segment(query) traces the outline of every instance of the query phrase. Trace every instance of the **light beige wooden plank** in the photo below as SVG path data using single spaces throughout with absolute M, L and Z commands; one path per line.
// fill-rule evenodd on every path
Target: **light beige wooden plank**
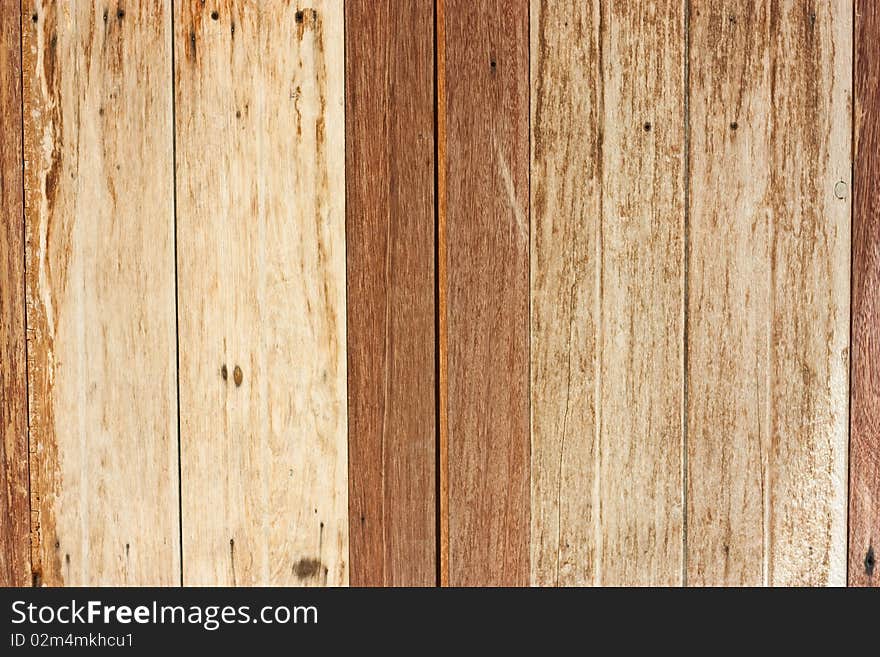
M 690 206 L 688 386 L 688 584 L 804 585 L 846 583 L 846 482 L 850 235 L 851 2 L 736 2 L 717 0 L 696 5 L 690 15 Z
M 179 564 L 172 135 L 171 16 L 169 3 L 158 0 L 109 9 L 101 2 L 55 3 L 25 0 L 23 7 L 24 140 L 25 153 L 28 352 L 34 580 L 48 585 L 178 585 Z
M 180 367 L 184 580 L 186 584 L 228 585 L 347 584 L 348 576 L 347 456 L 345 307 L 343 20 L 342 1 L 313 2 L 300 7 L 283 1 L 232 2 L 217 6 L 183 2 L 175 17 Z
M 532 105 L 531 399 L 532 409 L 532 481 L 531 578 L 533 584 L 680 584 L 683 577 L 683 521 L 682 476 L 684 219 L 685 15 L 683 2 L 620 3 L 535 0 L 531 3 Z

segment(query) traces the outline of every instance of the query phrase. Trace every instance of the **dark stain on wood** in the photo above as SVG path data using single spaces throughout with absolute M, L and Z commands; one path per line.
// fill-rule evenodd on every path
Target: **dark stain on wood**
M 315 577 L 322 573 L 325 569 L 320 559 L 312 558 L 301 558 L 293 566 L 292 571 L 297 577 L 304 580 Z

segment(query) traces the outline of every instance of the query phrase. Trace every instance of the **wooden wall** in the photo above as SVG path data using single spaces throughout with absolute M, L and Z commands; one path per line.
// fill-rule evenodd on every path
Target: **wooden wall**
M 202 0 L 84 1 L 25 0 L 0 14 L 0 194 L 4 215 L 0 241 L 0 583 L 8 585 L 877 585 L 878 532 L 880 211 L 873 185 L 880 121 L 877 49 L 880 14 L 869 0 L 533 1 Z

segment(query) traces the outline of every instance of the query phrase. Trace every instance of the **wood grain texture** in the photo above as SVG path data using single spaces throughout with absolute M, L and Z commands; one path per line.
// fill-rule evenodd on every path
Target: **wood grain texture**
M 31 478 L 34 582 L 50 585 L 173 585 L 179 583 L 178 488 L 174 286 L 171 43 L 170 3 L 156 0 L 108 10 L 101 2 L 54 3 L 27 0 L 23 2 L 24 131 L 27 264 L 28 369 L 30 381 Z
M 184 583 L 216 585 L 345 585 L 349 578 L 346 380 L 343 3 L 337 0 L 302 5 L 276 0 L 271 2 L 183 3 L 175 19 L 179 311 Z
M 683 446 L 684 114 L 685 11 L 681 2 L 638 3 L 582 2 L 533 1 L 531 16 L 532 87 L 531 395 L 532 461 L 531 582 L 537 585 L 676 585 L 683 579 Z
M 880 569 L 876 566 L 880 552 L 880 195 L 876 189 L 880 173 L 880 60 L 877 53 L 877 44 L 880 39 L 880 6 L 867 0 L 857 0 L 855 11 L 855 104 L 852 263 L 852 316 L 851 417 L 848 581 L 851 586 L 880 586 Z
M 447 143 L 446 128 L 446 59 L 445 0 L 435 0 L 435 49 L 436 161 L 437 185 L 436 222 L 437 320 L 438 430 L 437 441 L 438 475 L 439 479 L 437 511 L 439 515 L 438 532 L 439 586 L 449 586 L 449 456 L 448 433 L 448 292 L 447 265 L 448 259 L 446 218 L 447 196 L 446 175 L 447 171 L 446 158 Z
M 406 3 L 360 0 L 346 3 L 346 211 L 348 354 L 349 470 L 351 569 L 351 585 L 433 586 L 436 582 L 435 451 L 436 423 L 435 397 L 434 190 L 434 4 L 429 0 Z
M 528 172 L 528 5 L 527 1 L 477 3 L 449 0 L 444 3 L 445 93 L 438 101 L 445 104 L 445 210 L 448 431 L 449 584 L 454 585 L 523 585 L 529 580 L 529 375 L 528 290 L 529 280 Z
M 23 586 L 31 584 L 30 551 L 30 514 L 28 492 L 28 454 L 24 260 L 24 234 L 22 204 L 22 122 L 20 16 L 18 6 L 4 8 L 0 16 L 0 206 L 3 210 L 3 219 L 0 228 L 0 586 Z
M 690 210 L 688 340 L 688 506 L 687 553 L 689 585 L 839 585 L 845 583 L 847 408 L 849 308 L 850 216 L 851 2 L 735 2 L 718 0 L 690 4 Z

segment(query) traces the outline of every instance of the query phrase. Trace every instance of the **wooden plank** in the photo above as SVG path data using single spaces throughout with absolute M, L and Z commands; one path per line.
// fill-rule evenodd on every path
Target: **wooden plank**
M 877 43 L 880 38 L 880 8 L 875 2 L 857 0 L 855 11 L 855 100 L 852 265 L 851 429 L 849 491 L 849 585 L 854 586 L 880 586 L 880 569 L 876 565 L 880 552 L 880 197 L 876 190 L 880 167 L 880 66 L 876 52 Z
M 221 7 L 186 2 L 175 18 L 175 62 L 180 370 L 184 584 L 232 585 L 347 584 L 349 577 L 346 381 L 343 5 L 337 0 L 299 6 L 279 0 L 268 2 L 230 2 Z
M 715 0 L 690 7 L 690 211 L 688 341 L 688 583 L 698 585 L 839 585 L 845 583 L 850 211 L 851 6 L 849 2 L 751 3 Z
M 435 451 L 434 144 L 434 6 L 430 0 L 407 3 L 362 0 L 346 3 L 346 224 L 348 304 L 349 523 L 352 585 L 433 586 L 436 582 Z
M 445 38 L 444 95 L 438 102 L 445 104 L 445 199 L 447 363 L 449 485 L 449 583 L 453 585 L 512 585 L 529 583 L 529 551 L 528 244 L 528 3 L 524 0 L 506 3 L 478 3 L 450 0 L 444 3 Z
M 24 586 L 31 584 L 30 551 L 30 515 L 28 493 L 28 455 L 24 272 L 24 234 L 22 204 L 22 127 L 20 8 L 5 8 L 0 15 L 0 205 L 3 209 L 3 221 L 0 227 L 0 435 L 0 578 L 0 586 Z
M 449 585 L 449 457 L 448 434 L 448 338 L 447 265 L 448 258 L 446 216 L 447 198 L 446 167 L 446 109 L 445 0 L 435 0 L 435 45 L 436 61 L 435 65 L 436 139 L 437 204 L 436 212 L 437 322 L 438 427 L 437 446 L 439 485 L 437 511 L 439 515 L 438 532 L 439 585 L 445 587 Z
M 31 433 L 31 505 L 34 513 L 33 581 L 49 585 L 173 585 L 179 583 L 179 541 L 175 340 L 171 61 L 171 16 L 169 2 L 151 1 L 108 10 L 99 2 L 57 3 L 23 1 L 24 134 L 26 207 L 29 409 Z
M 532 3 L 532 170 L 531 333 L 532 474 L 531 579 L 535 585 L 659 585 L 682 583 L 683 527 L 682 471 L 684 218 L 685 14 L 683 3 L 566 2 Z

